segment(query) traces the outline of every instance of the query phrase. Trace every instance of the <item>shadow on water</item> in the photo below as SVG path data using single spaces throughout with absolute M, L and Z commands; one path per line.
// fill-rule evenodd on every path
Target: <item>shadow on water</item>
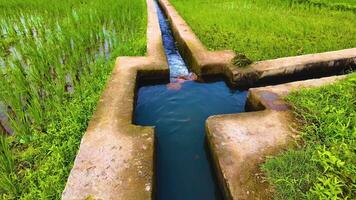
M 138 88 L 136 101 L 134 123 L 146 126 L 155 126 L 156 142 L 156 166 L 155 170 L 156 176 L 155 197 L 159 200 L 210 200 L 222 199 L 222 195 L 219 189 L 215 174 L 211 164 L 209 154 L 206 147 L 205 134 L 205 120 L 212 115 L 244 112 L 247 91 L 239 91 L 230 89 L 224 81 L 216 80 L 208 83 L 196 82 L 191 80 L 192 75 L 189 71 L 178 51 L 168 23 L 162 11 L 156 3 L 162 33 L 163 41 L 170 69 L 171 82 L 167 84 L 142 85 Z

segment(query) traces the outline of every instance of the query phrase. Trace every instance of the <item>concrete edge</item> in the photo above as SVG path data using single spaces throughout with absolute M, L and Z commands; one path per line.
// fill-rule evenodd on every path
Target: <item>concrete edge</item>
M 179 14 L 169 0 L 158 0 L 165 13 L 169 19 L 174 36 L 179 45 L 178 46 L 181 53 L 186 62 L 194 72 L 201 76 L 207 75 L 220 74 L 225 76 L 231 85 L 244 88 L 251 87 L 277 81 L 278 82 L 288 82 L 292 79 L 301 80 L 303 76 L 311 78 L 336 74 L 350 68 L 356 69 L 356 48 L 297 56 L 281 58 L 256 62 L 245 68 L 238 68 L 232 64 L 232 59 L 237 55 L 232 51 L 228 50 L 222 51 L 208 51 L 186 22 Z
M 346 75 L 341 75 L 339 76 L 333 76 L 316 79 L 312 79 L 306 80 L 287 83 L 273 86 L 269 86 L 253 88 L 249 89 L 249 91 L 246 103 L 246 110 L 251 111 L 273 110 L 278 111 L 285 111 L 291 109 L 287 102 L 285 102 L 283 98 L 291 92 L 300 90 L 304 88 L 314 88 L 333 83 L 334 82 L 346 78 Z
M 325 78 L 294 82 L 272 86 L 254 88 L 250 88 L 247 103 L 247 110 L 254 111 L 238 114 L 218 115 L 209 117 L 206 122 L 206 128 L 207 140 L 212 157 L 214 167 L 215 167 L 220 185 L 226 199 L 268 199 L 272 198 L 273 192 L 273 188 L 266 182 L 263 174 L 260 169 L 260 165 L 265 162 L 266 156 L 275 155 L 293 145 L 295 140 L 299 136 L 293 128 L 295 123 L 293 114 L 290 110 L 288 103 L 283 100 L 283 97 L 294 91 L 304 88 L 313 88 L 322 86 L 333 83 L 346 77 L 347 76 L 334 76 Z
M 169 70 L 164 51 L 162 38 L 157 15 L 153 0 L 146 0 L 148 17 L 147 26 L 147 57 L 118 57 L 110 79 L 99 101 L 95 112 L 82 139 L 78 153 L 74 162 L 74 165 L 69 175 L 65 189 L 62 194 L 62 199 L 120 199 L 130 200 L 149 199 L 153 199 L 154 183 L 154 131 L 153 127 L 143 127 L 132 124 L 136 91 L 138 80 L 151 77 L 169 80 Z
M 356 68 L 356 48 L 347 49 L 320 53 L 297 56 L 281 58 L 256 62 L 249 66 L 250 72 L 245 73 L 239 69 L 235 69 L 233 72 L 235 75 L 233 79 L 235 83 L 239 83 L 239 81 L 244 79 L 243 76 L 252 72 L 256 75 L 255 81 L 250 83 L 250 86 L 261 83 L 265 83 L 272 82 L 277 79 L 282 79 L 286 80 L 291 79 L 299 80 L 307 78 L 314 78 L 320 76 L 328 76 L 343 73 L 348 70 Z
M 273 190 L 265 180 L 263 173 L 259 166 L 264 162 L 266 155 L 273 155 L 277 154 L 289 146 L 292 137 L 289 133 L 288 127 L 292 120 L 291 112 L 279 112 L 271 110 L 265 110 L 263 111 L 237 114 L 210 116 L 206 123 L 206 128 L 207 140 L 213 163 L 219 183 L 220 188 L 222 188 L 224 198 L 229 200 L 244 199 L 271 199 L 273 194 Z M 231 121 L 240 122 L 239 126 L 233 125 L 234 131 L 227 135 L 223 128 L 229 129 Z M 263 124 L 256 127 L 256 121 Z M 233 132 L 238 133 L 232 137 Z M 276 120 L 271 121 L 272 117 Z

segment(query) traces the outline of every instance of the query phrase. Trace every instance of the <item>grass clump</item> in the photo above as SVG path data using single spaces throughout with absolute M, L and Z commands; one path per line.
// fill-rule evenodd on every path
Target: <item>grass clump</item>
M 116 57 L 120 55 L 144 55 L 146 48 L 146 9 L 144 0 L 135 0 L 129 3 L 124 0 L 64 0 L 60 2 L 55 2 L 48 0 L 0 0 L 0 81 L 0 103 L 8 108 L 7 113 L 14 135 L 6 138 L 1 137 L 0 148 L 0 199 L 59 199 L 63 190 L 82 137 L 114 64 Z
M 302 139 L 296 149 L 289 150 L 275 157 L 269 158 L 262 168 L 266 173 L 268 179 L 275 189 L 275 199 L 356 199 L 355 189 L 356 177 L 356 78 L 356 72 L 345 79 L 334 84 L 314 89 L 304 89 L 298 92 L 294 92 L 286 98 L 293 106 L 297 118 L 301 122 L 300 131 Z
M 171 2 L 201 40 L 211 50 L 217 50 L 230 49 L 244 54 L 252 60 L 256 61 L 270 59 L 336 50 L 356 47 L 356 41 L 354 35 L 356 35 L 356 12 L 352 10 L 335 9 L 336 3 L 352 6 L 356 6 L 355 0 L 318 0 L 323 2 L 329 6 L 315 6 L 308 1 L 296 0 L 212 0 L 171 0 Z
M 236 53 L 236 55 L 233 59 L 232 62 L 234 66 L 242 68 L 247 66 L 253 63 L 253 61 L 246 57 L 246 55 L 240 53 Z

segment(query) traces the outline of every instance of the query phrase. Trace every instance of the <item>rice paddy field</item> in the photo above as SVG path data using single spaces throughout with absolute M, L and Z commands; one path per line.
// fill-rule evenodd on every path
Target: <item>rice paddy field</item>
M 255 61 L 269 59 L 335 50 L 356 47 L 356 0 L 350 0 L 252 0 L 171 0 L 171 2 L 201 40 L 211 50 L 230 49 L 243 54 Z
M 45 0 L 0 0 L 0 103 L 2 108 L 1 112 L 7 114 L 14 136 L 6 137 L 0 136 L 0 199 L 59 199 L 63 190 L 83 134 L 114 65 L 115 58 L 120 55 L 144 55 L 146 50 L 146 8 L 144 0 L 130 0 L 130 4 L 125 0 L 63 0 L 59 1 Z

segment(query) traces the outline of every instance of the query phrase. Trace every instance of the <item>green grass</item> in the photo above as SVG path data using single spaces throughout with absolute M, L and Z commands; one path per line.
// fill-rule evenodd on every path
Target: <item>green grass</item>
M 356 0 L 272 0 L 170 0 L 178 11 L 205 45 L 211 50 L 230 49 L 244 54 L 249 58 L 253 60 L 262 60 L 313 53 L 356 47 L 356 10 L 347 10 L 338 8 L 336 4 L 344 4 L 350 7 L 356 7 Z M 318 6 L 310 2 L 323 2 L 326 6 Z
M 144 55 L 146 50 L 146 9 L 144 0 L 135 0 L 129 3 L 124 0 L 63 0 L 59 2 L 47 0 L 0 0 L 0 103 L 9 107 L 9 115 L 11 128 L 15 131 L 14 136 L 1 138 L 0 149 L 0 199 L 59 199 L 63 190 L 79 146 L 80 140 L 94 111 L 95 107 L 114 65 L 115 58 L 120 55 Z
M 308 4 L 312 6 L 316 6 L 322 8 L 327 8 L 336 10 L 351 11 L 356 11 L 356 1 L 354 0 L 291 0 L 298 3 L 304 3 Z
M 268 181 L 275 187 L 275 199 L 356 199 L 356 93 L 356 73 L 352 73 L 347 79 L 334 84 L 314 89 L 304 89 L 298 92 L 294 92 L 286 98 L 293 106 L 296 116 L 300 123 L 301 141 L 298 142 L 297 148 L 289 150 L 275 157 L 269 158 L 262 168 L 266 172 Z

